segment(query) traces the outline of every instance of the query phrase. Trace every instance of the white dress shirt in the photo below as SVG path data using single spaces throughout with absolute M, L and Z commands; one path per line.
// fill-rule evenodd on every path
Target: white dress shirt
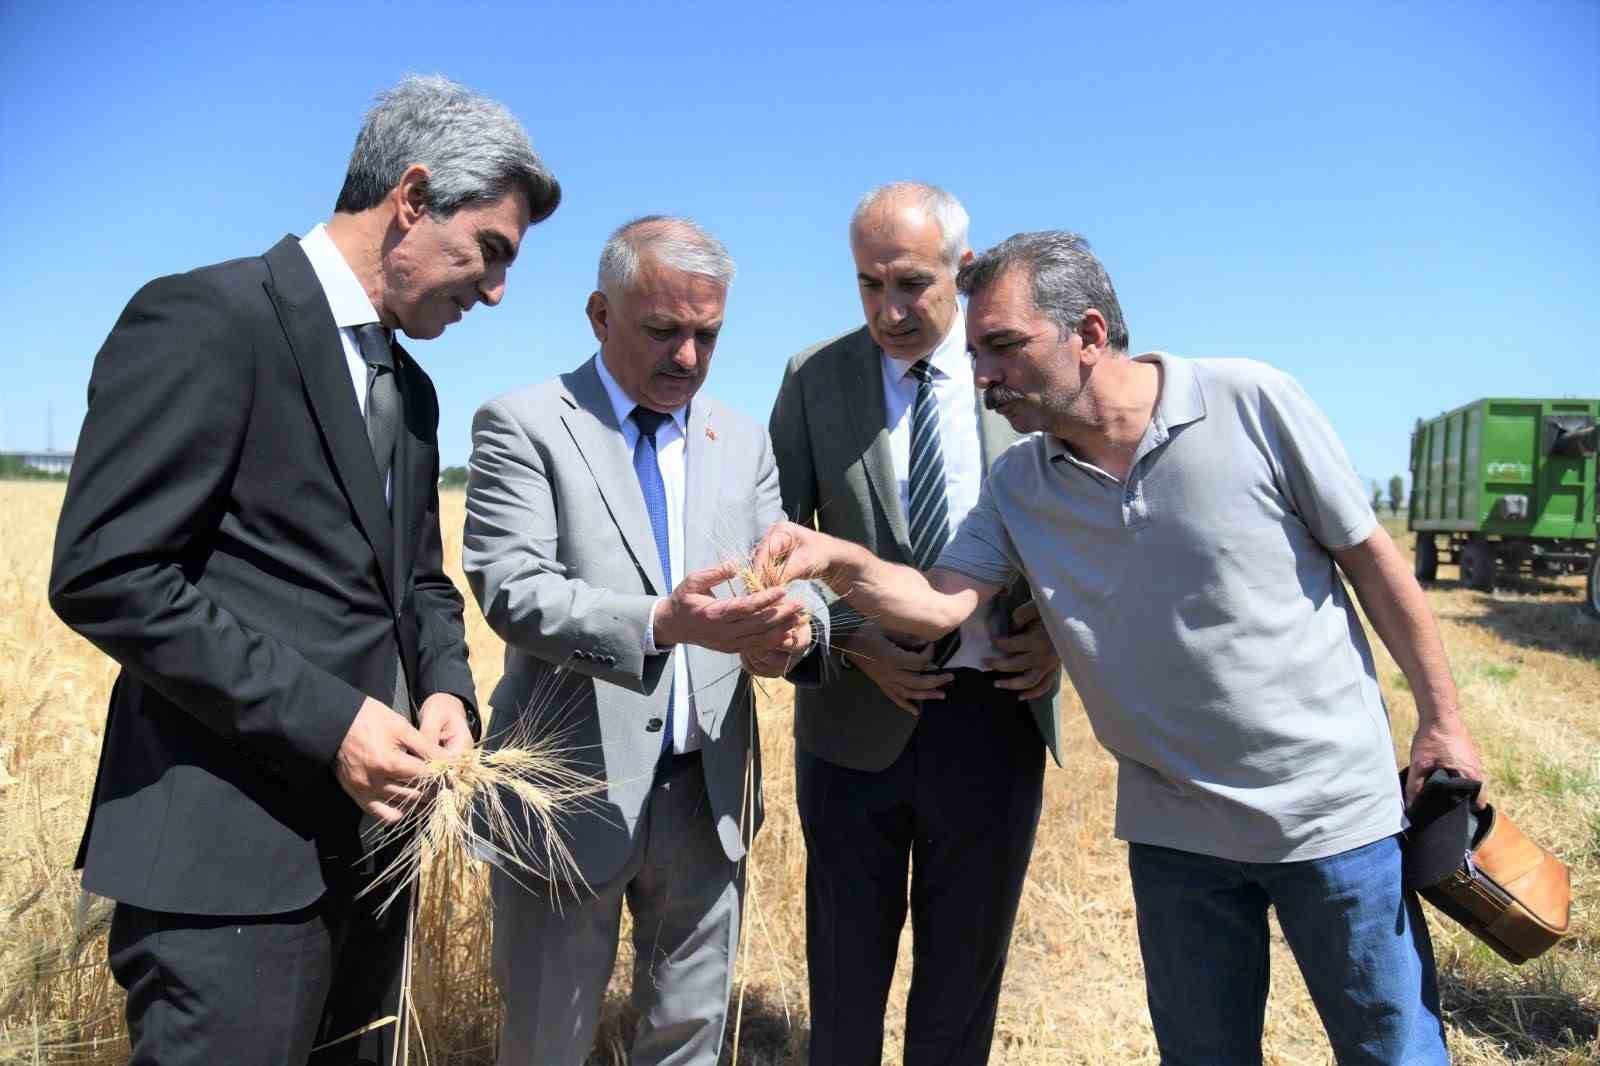
M 964 315 L 958 306 L 950 331 L 926 359 L 934 371 L 932 385 L 939 412 L 939 435 L 945 478 L 949 536 L 953 537 L 962 520 L 977 502 L 984 472 L 976 396 L 971 364 L 967 354 Z M 911 414 L 919 382 L 909 371 L 918 360 L 897 359 L 882 352 L 881 361 L 890 452 L 903 514 L 909 517 Z M 960 627 L 961 645 L 946 666 L 985 669 L 984 659 L 999 654 L 990 632 L 988 611 L 978 611 Z
M 668 549 L 674 586 L 684 578 L 684 521 L 686 486 L 686 432 L 687 404 L 672 411 L 655 435 L 657 460 L 665 491 L 668 529 Z M 675 647 L 672 651 L 672 703 L 674 735 L 671 741 L 675 752 L 683 753 L 702 748 L 703 738 L 696 718 L 687 655 L 678 654 Z M 640 429 L 630 416 L 636 406 L 612 375 L 599 353 L 594 358 L 598 375 L 614 411 L 630 457 L 639 442 Z M 660 650 L 654 642 L 653 614 L 645 629 L 644 650 L 646 655 L 658 654 Z
M 364 422 L 366 412 L 368 367 L 360 351 L 354 327 L 381 321 L 364 288 L 327 232 L 326 225 L 319 223 L 301 239 L 300 244 L 327 299 L 336 325 L 352 382 L 358 409 Z M 385 497 L 389 498 L 391 474 L 385 485 Z

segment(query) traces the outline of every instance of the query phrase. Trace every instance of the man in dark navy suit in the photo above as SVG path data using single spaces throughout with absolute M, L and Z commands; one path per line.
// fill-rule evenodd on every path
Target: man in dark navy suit
M 407 901 L 377 916 L 375 896 L 356 898 L 373 875 L 359 834 L 364 818 L 393 823 L 425 758 L 462 749 L 478 731 L 459 594 L 442 572 L 438 508 L 437 399 L 430 380 L 393 337 L 434 338 L 476 303 L 497 304 L 526 229 L 555 210 L 561 191 L 506 108 L 441 77 L 411 77 L 380 97 L 361 128 L 332 220 L 265 253 L 150 282 L 127 306 L 94 362 L 88 407 L 57 535 L 50 601 L 64 621 L 120 663 L 80 862 L 85 889 L 115 899 L 109 962 L 126 991 L 133 1063 L 390 1063 L 399 1026 L 369 1024 L 397 1013 Z

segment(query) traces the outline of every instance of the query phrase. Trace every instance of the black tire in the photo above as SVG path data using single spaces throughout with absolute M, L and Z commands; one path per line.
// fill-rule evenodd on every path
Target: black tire
M 1435 539 L 1432 534 L 1420 533 L 1416 535 L 1415 554 L 1415 575 L 1419 582 L 1432 582 L 1437 578 L 1438 553 Z
M 1600 547 L 1597 547 L 1596 553 L 1591 557 L 1588 568 L 1585 606 L 1591 616 L 1600 619 Z
M 1494 590 L 1497 573 L 1498 562 L 1492 545 L 1485 540 L 1474 538 L 1465 545 L 1460 554 L 1460 568 L 1461 580 L 1467 587 L 1478 591 L 1489 592 Z

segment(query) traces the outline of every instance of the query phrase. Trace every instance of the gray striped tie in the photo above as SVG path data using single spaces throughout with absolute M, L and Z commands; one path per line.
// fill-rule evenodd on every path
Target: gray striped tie
M 387 492 L 400 425 L 403 414 L 393 354 L 388 332 L 375 322 L 355 327 L 358 346 L 368 367 L 367 399 L 365 412 L 367 429 L 380 479 Z M 391 708 L 409 719 L 413 717 L 408 685 L 397 641 L 395 649 L 395 678 Z M 395 536 L 401 535 L 397 527 Z
M 922 571 L 932 567 L 949 539 L 947 492 L 940 440 L 938 403 L 933 390 L 933 369 L 925 359 L 914 363 L 909 372 L 919 381 L 912 408 L 908 487 L 908 518 L 911 548 L 915 564 Z M 959 631 L 953 631 L 936 643 L 931 666 L 942 666 L 960 646 Z

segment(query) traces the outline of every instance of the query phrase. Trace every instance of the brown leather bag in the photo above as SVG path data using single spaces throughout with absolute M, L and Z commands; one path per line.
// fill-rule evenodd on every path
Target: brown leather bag
M 1472 808 L 1479 784 L 1457 778 L 1441 779 L 1442 771 L 1436 771 L 1410 810 L 1405 859 L 1406 882 L 1437 908 L 1464 927 L 1507 960 L 1517 965 L 1544 953 L 1564 936 L 1569 929 L 1570 873 L 1564 863 L 1528 838 L 1505 814 L 1488 805 L 1480 811 Z

